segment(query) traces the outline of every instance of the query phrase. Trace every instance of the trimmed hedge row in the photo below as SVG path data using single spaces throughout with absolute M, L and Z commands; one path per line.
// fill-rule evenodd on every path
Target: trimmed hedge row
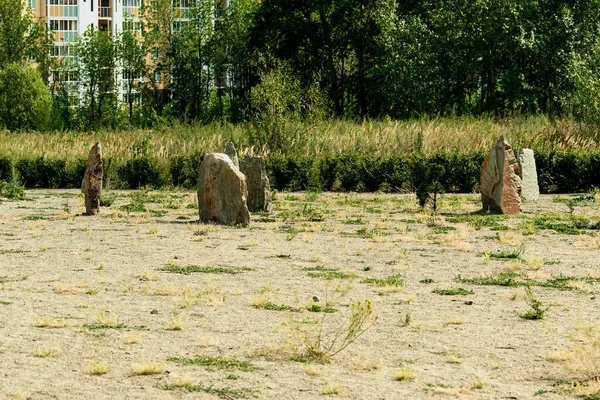
M 267 169 L 273 189 L 294 191 L 307 189 L 345 191 L 412 191 L 424 181 L 428 167 L 433 164 L 442 166 L 444 172 L 440 182 L 447 192 L 469 193 L 478 190 L 480 169 L 485 153 L 475 152 L 466 154 L 453 153 L 428 156 L 417 154 L 410 156 L 380 156 L 352 153 L 320 157 L 280 156 L 271 156 L 266 159 Z M 109 158 L 104 159 L 105 181 L 110 181 L 112 186 L 119 188 L 136 188 L 149 185 L 154 187 L 173 186 L 195 188 L 200 164 L 203 156 L 200 152 L 189 155 L 178 155 L 165 160 L 149 157 L 136 157 L 118 165 Z M 536 152 L 536 160 L 540 190 L 544 193 L 566 193 L 583 192 L 595 187 L 600 187 L 600 152 Z M 23 159 L 13 163 L 8 157 L 0 158 L 0 180 L 10 181 L 16 176 L 27 188 L 79 188 L 85 169 L 86 158 L 70 161 L 54 158 Z

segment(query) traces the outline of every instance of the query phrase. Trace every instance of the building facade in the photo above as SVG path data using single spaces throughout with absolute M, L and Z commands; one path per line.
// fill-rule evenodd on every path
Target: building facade
M 44 20 L 52 32 L 53 38 L 53 44 L 50 55 L 65 60 L 73 56 L 74 50 L 73 46 L 78 36 L 83 34 L 89 26 L 114 34 L 129 29 L 137 30 L 142 34 L 140 29 L 141 23 L 143 1 L 150 2 L 155 0 L 24 0 L 37 19 Z M 171 0 L 175 17 L 172 29 L 180 29 L 181 26 L 189 21 L 189 12 L 195 5 L 197 0 Z M 61 79 L 67 86 L 76 87 L 76 80 L 70 78 L 68 72 L 62 71 Z M 121 93 L 123 92 L 123 82 L 119 82 L 118 86 Z M 133 26 L 125 26 L 128 21 L 133 22 Z

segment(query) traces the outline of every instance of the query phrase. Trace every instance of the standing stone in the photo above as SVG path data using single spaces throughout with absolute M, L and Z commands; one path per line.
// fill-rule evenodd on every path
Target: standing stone
M 496 144 L 491 150 L 485 159 L 481 169 L 480 178 L 480 187 L 482 198 L 483 211 L 493 210 L 505 214 L 518 214 L 522 211 L 520 198 L 521 190 L 520 168 L 511 146 L 502 135 Z
M 86 215 L 96 215 L 99 211 L 99 204 L 101 196 L 103 173 L 102 152 L 100 143 L 96 141 L 96 144 L 91 148 L 86 165 L 86 169 L 81 187 L 82 193 L 84 193 L 85 199 Z
M 519 161 L 522 183 L 521 199 L 528 201 L 539 201 L 539 191 L 538 180 L 534 152 L 532 149 L 523 149 L 523 153 L 519 157 Z
M 246 177 L 248 192 L 247 204 L 250 211 L 253 212 L 259 211 L 272 212 L 271 193 L 269 179 L 266 172 L 265 163 L 264 159 L 261 157 L 248 157 L 248 156 L 240 161 L 240 170 Z
M 224 152 L 227 156 L 228 155 L 232 162 L 235 167 L 239 169 L 239 164 L 237 152 L 233 143 L 231 141 L 227 146 Z
M 201 164 L 198 185 L 198 203 L 200 220 L 204 222 L 212 221 L 224 224 L 239 224 L 247 227 L 250 221 L 250 214 L 246 203 L 247 197 L 247 190 L 246 177 L 236 168 L 231 160 L 226 154 L 218 153 L 206 154 Z

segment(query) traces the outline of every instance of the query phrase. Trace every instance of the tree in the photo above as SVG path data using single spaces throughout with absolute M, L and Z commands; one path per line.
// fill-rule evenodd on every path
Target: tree
M 49 53 L 51 42 L 51 37 L 46 25 L 43 21 L 35 21 L 33 14 L 27 9 L 24 1 L 16 0 L 0 0 L 0 68 L 11 63 L 24 63 L 34 58 L 38 64 L 38 68 L 43 78 L 44 82 L 48 83 L 49 73 Z
M 131 123 L 133 119 L 133 108 L 135 101 L 134 91 L 141 89 L 140 79 L 147 75 L 147 65 L 146 60 L 147 52 L 142 41 L 140 40 L 137 28 L 131 19 L 127 19 L 124 23 L 124 29 L 118 38 L 118 57 L 120 62 L 120 66 L 124 80 L 126 93 L 126 103 L 128 107 L 129 117 Z
M 115 125 L 117 98 L 115 80 L 116 56 L 116 47 L 109 32 L 99 30 L 90 25 L 78 39 L 75 46 L 76 52 L 77 68 L 83 103 L 83 111 L 84 123 L 89 126 L 99 126 L 105 124 Z
M 48 127 L 50 120 L 50 113 L 52 106 L 52 97 L 48 88 L 44 83 L 38 71 L 31 66 L 24 66 L 19 63 L 10 63 L 3 66 L 0 70 L 0 123 L 4 124 L 8 130 L 24 130 L 28 129 L 43 130 Z
M 210 119 L 209 102 L 215 76 L 213 66 L 213 50 L 215 45 L 213 41 L 214 31 L 214 9 L 220 4 L 212 1 L 200 1 L 189 13 L 190 21 L 178 32 L 174 33 L 172 46 L 169 52 L 172 67 L 171 76 L 172 111 L 175 115 L 196 120 L 206 120 Z

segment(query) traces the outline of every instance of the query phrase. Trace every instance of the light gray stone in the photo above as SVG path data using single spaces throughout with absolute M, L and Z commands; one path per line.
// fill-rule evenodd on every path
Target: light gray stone
M 264 159 L 261 157 L 252 157 L 246 156 L 244 159 L 240 160 L 240 170 L 246 177 L 248 192 L 247 204 L 250 211 L 253 212 L 262 211 L 272 213 L 271 191 L 269 179 L 266 172 L 265 163 Z
M 99 212 L 102 187 L 103 173 L 102 152 L 101 143 L 97 142 L 92 147 L 89 153 L 83 180 L 82 181 L 81 190 L 85 198 L 86 215 L 94 215 Z
M 480 187 L 482 198 L 483 210 L 487 212 L 488 210 L 497 211 L 504 214 L 518 214 L 522 212 L 520 196 L 521 192 L 521 188 L 520 169 L 511 146 L 505 138 L 501 136 L 498 141 L 490 151 L 486 157 L 482 166 L 480 176 Z
M 538 179 L 534 154 L 533 149 L 523 149 L 523 153 L 519 157 L 520 170 L 522 183 L 521 199 L 528 201 L 539 201 L 539 190 Z
M 215 222 L 230 225 L 239 224 L 247 227 L 250 221 L 250 216 L 247 204 L 247 190 L 246 177 L 233 164 L 228 155 L 220 153 L 206 154 L 200 166 L 198 186 L 198 203 L 200 220 L 204 222 Z
M 234 166 L 239 169 L 239 162 L 237 152 L 233 143 L 231 141 L 226 147 L 224 153 L 229 156 Z

